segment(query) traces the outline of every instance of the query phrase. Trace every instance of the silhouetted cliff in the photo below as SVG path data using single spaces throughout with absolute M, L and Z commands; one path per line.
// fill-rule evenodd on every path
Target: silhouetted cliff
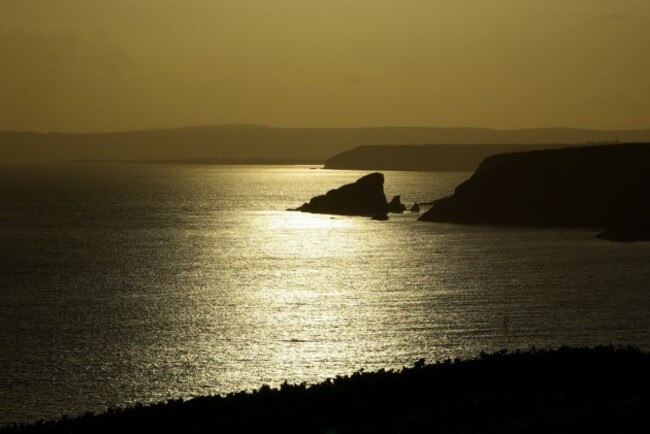
M 471 178 L 457 187 L 453 195 L 436 201 L 431 209 L 421 216 L 420 220 L 466 223 L 559 226 L 577 226 L 606 227 L 616 222 L 633 221 L 647 221 L 647 216 L 634 214 L 647 211 L 647 203 L 650 199 L 650 144 L 617 144 L 495 155 L 484 160 Z
M 599 238 L 615 241 L 650 241 L 650 197 L 646 196 L 643 200 L 631 203 L 628 207 L 623 210 L 620 214 L 607 224 L 606 230 L 598 235 Z

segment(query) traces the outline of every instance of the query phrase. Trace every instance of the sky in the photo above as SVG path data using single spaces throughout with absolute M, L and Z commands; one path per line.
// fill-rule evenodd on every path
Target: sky
M 483 127 L 505 129 L 561 126 L 600 129 L 650 128 L 650 0 L 0 0 L 0 130 L 90 132 L 221 124 L 261 124 L 282 127 L 360 127 L 383 126 Z

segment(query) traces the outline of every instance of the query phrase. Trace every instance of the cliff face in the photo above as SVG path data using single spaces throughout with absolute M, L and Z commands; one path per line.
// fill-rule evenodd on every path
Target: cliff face
M 647 227 L 648 215 L 637 215 L 648 209 L 647 204 L 650 199 L 650 144 L 626 144 L 622 145 L 606 145 L 494 155 L 484 160 L 471 178 L 457 187 L 454 195 L 439 200 L 419 219 L 425 221 L 439 221 L 463 223 L 520 225 L 609 227 L 617 222 L 634 221 L 640 227 Z
M 634 202 L 619 215 L 609 222 L 604 232 L 598 235 L 599 238 L 616 241 L 650 241 L 650 200 L 647 196 L 645 200 Z

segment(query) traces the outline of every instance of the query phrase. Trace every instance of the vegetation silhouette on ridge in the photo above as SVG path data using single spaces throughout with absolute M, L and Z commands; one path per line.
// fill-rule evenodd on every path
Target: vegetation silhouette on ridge
M 412 366 L 399 371 L 383 370 L 367 373 L 360 371 L 348 376 L 340 376 L 312 386 L 283 384 L 278 390 L 265 386 L 252 393 L 242 392 L 221 396 L 208 396 L 184 401 L 180 399 L 154 405 L 109 410 L 105 413 L 33 424 L 5 427 L 1 433 L 55 433 L 180 432 L 206 433 L 255 432 L 335 433 L 418 432 L 459 433 L 488 432 L 642 432 L 649 426 L 650 382 L 646 374 L 650 361 L 650 354 L 636 349 L 609 346 L 592 348 L 562 348 L 555 350 L 502 351 L 465 361 L 451 360 L 427 365 L 422 358 Z

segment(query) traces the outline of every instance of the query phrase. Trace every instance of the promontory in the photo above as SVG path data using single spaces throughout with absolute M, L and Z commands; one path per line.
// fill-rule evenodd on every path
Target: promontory
M 427 221 L 484 224 L 554 226 L 609 228 L 610 238 L 616 238 L 619 233 L 627 239 L 647 239 L 650 217 L 648 213 L 650 198 L 650 143 L 589 146 L 502 154 L 488 157 L 480 165 L 471 178 L 458 186 L 453 195 L 435 201 L 431 209 L 421 216 L 420 220 Z

